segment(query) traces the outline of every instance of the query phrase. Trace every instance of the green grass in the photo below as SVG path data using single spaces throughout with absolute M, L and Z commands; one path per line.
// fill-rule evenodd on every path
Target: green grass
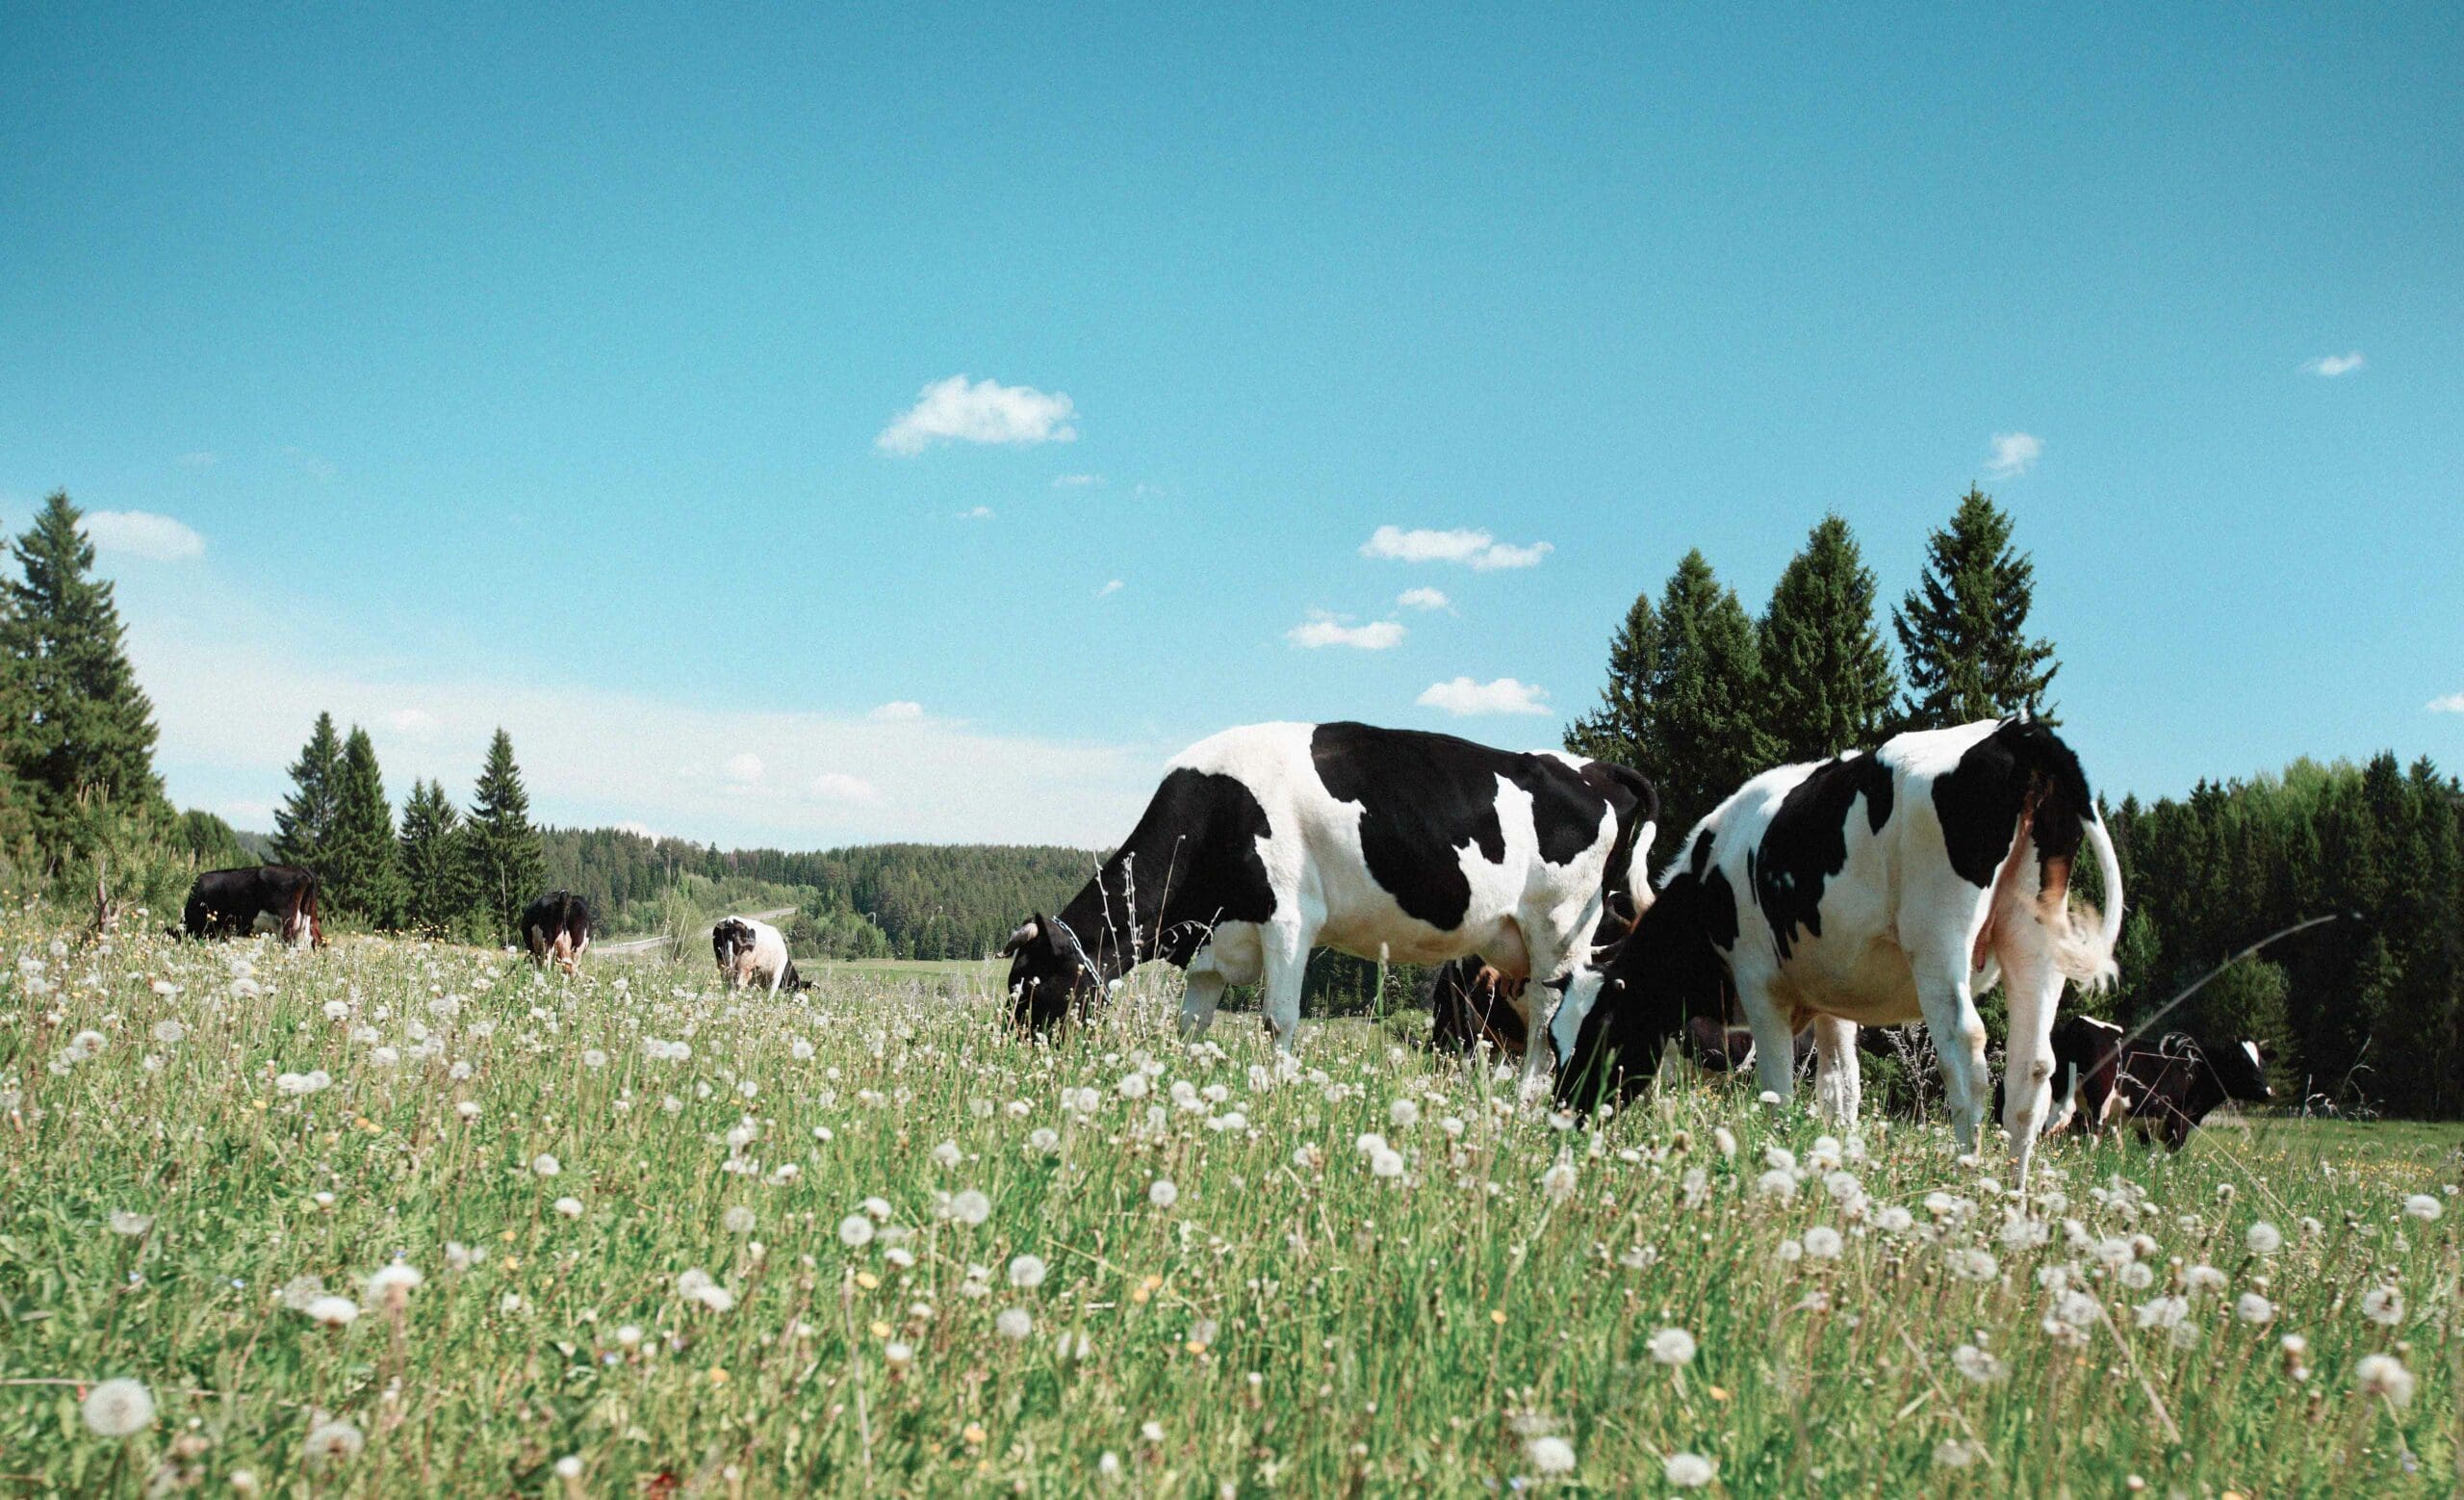
M 105 953 L 17 916 L 0 919 L 10 970 L 0 1027 L 0 1484 L 14 1492 L 137 1495 L 155 1483 L 302 1494 L 1488 1493 L 1494 1486 L 1659 1493 L 1671 1454 L 1703 1455 L 1726 1493 L 2120 1493 L 2133 1474 L 2160 1493 L 2454 1492 L 2459 1450 L 2457 1133 L 2451 1127 L 2284 1124 L 2210 1130 L 2176 1158 L 2128 1144 L 2049 1146 L 2032 1207 L 2047 1224 L 2044 1248 L 2007 1245 L 1998 1162 L 1962 1168 L 1940 1131 L 1869 1118 L 1844 1146 L 1863 1213 L 1835 1200 L 1820 1172 L 1767 1167 L 1773 1147 L 1812 1162 L 1821 1127 L 1705 1082 L 1682 1082 L 1592 1134 L 1513 1109 L 1508 1085 L 1357 1023 L 1305 1032 L 1296 1074 L 1278 1079 L 1255 1027 L 1230 1021 L 1194 1055 L 1171 1041 L 1169 983 L 1142 976 L 1102 1029 L 1055 1048 L 1015 1041 L 988 995 L 958 1001 L 894 973 L 836 972 L 800 1001 L 718 993 L 705 972 L 603 964 L 575 983 L 474 951 L 356 941 L 317 956 L 123 937 Z M 159 1405 L 152 1427 L 123 1441 L 90 1432 L 78 1406 L 89 1382 L 137 1378 Z M 283 1305 L 286 1284 L 308 1276 L 366 1306 L 334 1331 Z M 2138 1312 L 2205 1265 L 2227 1284 L 2190 1292 L 2182 1336 L 2142 1326 Z M 2395 1353 L 2418 1383 L 2408 1406 L 2355 1391 L 2361 1359 Z M 2087 1290 L 2077 1340 L 2046 1332 L 2055 1267 Z M 424 1275 L 397 1308 L 375 1306 L 364 1278 L 398 1257 Z M 355 1458 L 316 1460 L 307 1439 L 329 1415 L 366 1437 Z M 1674 1326 L 1700 1343 L 1689 1365 L 1656 1363 L 1648 1341 Z M 679 1276 L 698 1268 L 730 1296 L 723 1311 L 680 1296 Z M 1818 1226 L 1843 1233 L 1841 1257 L 1782 1256 Z M 2363 1294 L 2385 1283 L 2404 1301 L 2393 1327 L 2363 1316 Z M 938 1216 L 944 1194 L 984 1193 L 982 1224 Z M 1572 1473 L 1538 1476 L 1544 1434 L 1571 1445 Z M 1356 1138 L 1379 1132 L 1402 1170 L 1379 1177 Z M 2271 1299 L 2272 1327 L 2235 1319 L 2242 1292 Z M 294 1097 L 275 1079 L 320 1068 L 332 1086 Z M 2245 1248 L 2258 1218 L 2284 1231 L 2272 1256 Z M 1019 1254 L 1049 1263 L 1040 1286 L 1009 1284 Z M 2403 1216 L 2411 1192 L 2450 1206 L 2435 1223 Z M 646 1056 L 650 1041 L 690 1043 L 689 1060 Z M 859 1248 L 839 1237 L 850 1215 L 879 1231 Z M 141 1234 L 114 1232 L 115 1212 L 153 1216 Z

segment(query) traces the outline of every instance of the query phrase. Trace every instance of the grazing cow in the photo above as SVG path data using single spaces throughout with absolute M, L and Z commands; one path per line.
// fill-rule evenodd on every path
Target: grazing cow
M 761 920 L 744 917 L 730 917 L 716 923 L 712 930 L 713 948 L 722 981 L 736 989 L 762 983 L 775 996 L 783 987 L 792 991 L 808 990 L 809 984 L 799 975 L 789 956 L 786 942 L 779 929 Z
M 2020 1185 L 2048 1102 L 2049 1035 L 2065 978 L 2094 988 L 2112 982 L 2122 898 L 2119 866 L 2076 757 L 2046 724 L 2025 718 L 1897 736 L 1876 750 L 1758 775 L 1701 820 L 1663 877 L 1656 899 L 1606 967 L 1606 1001 L 1589 1017 L 1568 1005 L 1557 1013 L 1565 1098 L 1579 1099 L 1612 1087 L 1620 1056 L 1642 1063 L 1692 1015 L 1725 1015 L 1732 996 L 1754 1033 L 1763 1088 L 1787 1095 L 1791 1036 L 1813 1027 L 1818 1102 L 1833 1119 L 1853 1119 L 1860 1095 L 1854 1030 L 1924 1019 L 1942 1061 L 1947 1109 L 1963 1151 L 1971 1150 L 1990 1089 L 1974 994 L 2001 977 L 2009 997 L 2012 1091 L 2006 1110 Z M 2070 869 L 2084 843 L 2093 848 L 2109 903 L 2100 922 L 2069 900 Z
M 2067 1129 L 2097 1135 L 2128 1112 L 2128 1099 L 2120 1072 L 2124 1032 L 2119 1025 L 2076 1013 L 2061 1018 L 2050 1031 L 2049 1044 L 2053 1063 L 2051 1109 L 2042 1127 L 2045 1134 L 2056 1134 Z M 1997 1083 L 1997 1105 L 2002 1103 L 2001 1087 Z
M 182 929 L 192 938 L 233 938 L 251 932 L 260 920 L 270 921 L 283 942 L 296 947 L 321 946 L 325 943 L 318 909 L 318 883 L 313 871 L 295 866 L 270 865 L 204 872 L 197 877 L 186 901 Z
M 1264 981 L 1264 1018 L 1284 1049 L 1295 1043 L 1305 963 L 1313 944 L 1392 962 L 1438 963 L 1476 953 L 1508 980 L 1535 976 L 1586 1011 L 1599 983 L 1589 950 L 1612 858 L 1624 851 L 1630 887 L 1642 890 L 1652 825 L 1621 818 L 1620 808 L 1656 810 L 1650 783 L 1627 768 L 1556 754 L 1505 752 L 1448 736 L 1344 723 L 1268 724 L 1224 731 L 1176 758 L 1129 838 L 1057 918 L 1034 915 L 1005 944 L 1016 1022 L 1041 1032 L 1091 1007 L 1137 964 L 1158 957 L 1189 971 L 1180 1022 L 1193 1038 L 1208 1027 L 1225 986 Z M 1547 1053 L 1527 1048 L 1526 1083 L 1535 1080 Z M 1513 1003 L 1527 1027 L 1540 1004 L 1529 994 Z
M 2121 1094 L 2127 1098 L 2129 1117 L 2162 1137 L 2169 1150 L 2179 1151 L 2206 1116 L 2224 1101 L 2265 1102 L 2274 1097 L 2266 1075 L 2267 1054 L 2255 1041 L 2219 1042 L 2175 1031 L 2151 1047 L 2140 1042 L 2126 1045 L 2120 1052 Z
M 584 899 L 567 891 L 559 889 L 540 896 L 526 907 L 520 921 L 528 953 L 542 968 L 551 963 L 568 974 L 578 973 L 579 962 L 591 940 L 592 917 Z
M 1524 981 L 1509 979 L 1475 957 L 1464 957 L 1435 969 L 1423 991 L 1422 1000 L 1432 1016 L 1431 1046 L 1436 1050 L 1469 1055 L 1484 1041 L 1494 1054 L 1521 1057 L 1527 1040 L 1519 1007 Z M 1631 930 L 1636 909 L 1621 875 L 1604 897 L 1603 915 L 1592 941 L 1595 952 Z M 1630 824 L 1630 816 L 1621 809 L 1621 827 Z M 1647 811 L 1642 821 L 1654 821 Z

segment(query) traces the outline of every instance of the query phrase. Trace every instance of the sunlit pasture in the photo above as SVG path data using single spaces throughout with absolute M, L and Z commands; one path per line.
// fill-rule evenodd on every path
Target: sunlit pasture
M 1851 1133 L 1692 1075 L 1598 1126 L 1518 1107 L 1502 1071 L 1426 1054 L 1401 1022 L 1314 1027 L 1290 1064 L 1240 1015 L 1192 1049 L 1170 1030 L 1171 976 L 1144 973 L 1104 1024 L 1056 1047 L 1022 1043 L 977 974 L 835 972 L 808 996 L 723 994 L 704 962 L 544 976 L 505 954 L 355 938 L 315 955 L 122 934 L 101 943 L 38 912 L 0 918 L 0 1483 L 11 1493 L 511 1494 L 1666 1492 L 2162 1494 L 2451 1493 L 2459 1484 L 2459 1165 L 2453 1130 L 2221 1121 L 2176 1158 L 2136 1144 L 2052 1144 L 2023 1203 L 1994 1150 L 1963 1163 L 1942 1128 L 1869 1118 Z

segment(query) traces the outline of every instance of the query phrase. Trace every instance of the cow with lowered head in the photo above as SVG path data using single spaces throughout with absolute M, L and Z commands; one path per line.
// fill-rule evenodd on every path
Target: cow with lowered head
M 1972 1150 L 1990 1089 L 1975 996 L 2000 978 L 2009 999 L 2009 1098 L 2005 1112 L 2021 1185 L 2048 1102 L 2049 1034 L 2066 979 L 2095 988 L 2112 982 L 2122 898 L 2119 865 L 2075 754 L 2042 722 L 2022 718 L 1896 736 L 1877 750 L 1761 773 L 1691 830 L 1653 903 L 1607 967 L 1602 1003 L 1586 1016 L 1562 1007 L 1554 1024 L 1568 1030 L 1562 1093 L 1578 1100 L 1620 1087 L 1620 1067 L 1645 1075 L 1662 1042 L 1698 1015 L 1740 1013 L 1754 1033 L 1762 1087 L 1787 1097 L 1792 1035 L 1814 1028 L 1817 1102 L 1834 1119 L 1854 1118 L 1859 1099 L 1856 1028 L 1925 1021 L 1940 1058 L 1948 1112 L 1963 1151 Z M 2102 918 L 2074 906 L 2069 890 L 2072 865 L 2085 848 L 2096 859 L 2108 903 Z
M 539 896 L 525 909 L 519 925 L 529 956 L 542 968 L 552 964 L 567 974 L 578 973 L 580 960 L 592 938 L 592 917 L 584 898 L 560 889 Z
M 2274 1097 L 2266 1075 L 2268 1054 L 2255 1041 L 2222 1042 L 2175 1031 L 2151 1044 L 2134 1042 L 2122 1047 L 2119 1066 L 2129 1117 L 2163 1139 L 2169 1150 L 2178 1151 L 2210 1113 L 2226 1101 L 2266 1102 Z
M 1088 1011 L 1137 964 L 1158 957 L 1189 972 L 1180 1020 L 1187 1036 L 1204 1032 L 1227 985 L 1263 982 L 1265 1019 L 1281 1047 L 1294 1045 L 1307 954 L 1320 944 L 1374 960 L 1436 964 L 1475 953 L 1507 979 L 1539 978 L 1514 1004 L 1527 1025 L 1543 993 L 1587 1008 L 1598 982 L 1589 956 L 1611 859 L 1624 858 L 1638 888 L 1652 833 L 1631 810 L 1656 807 L 1648 783 L 1634 772 L 1559 754 L 1505 752 L 1445 735 L 1341 723 L 1285 724 L 1234 728 L 1193 746 L 1173 761 L 1135 829 L 1080 893 L 1055 917 L 1033 916 L 1006 943 L 1015 1020 L 1041 1032 Z M 1538 1075 L 1547 1053 L 1527 1051 L 1526 1082 Z
M 761 984 L 774 996 L 783 988 L 795 992 L 810 988 L 793 966 L 783 935 L 777 927 L 757 918 L 739 916 L 723 918 L 712 929 L 713 949 L 722 981 L 734 990 Z
M 192 938 L 233 938 L 251 932 L 259 921 L 269 921 L 283 942 L 295 947 L 321 946 L 325 941 L 318 912 L 318 880 L 312 871 L 298 866 L 268 865 L 205 872 L 198 875 L 185 903 L 182 932 Z

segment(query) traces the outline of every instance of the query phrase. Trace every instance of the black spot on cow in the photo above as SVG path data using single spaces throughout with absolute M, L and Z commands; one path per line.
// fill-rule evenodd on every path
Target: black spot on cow
M 288 933 L 295 922 L 305 922 L 316 943 L 323 942 L 318 916 L 318 880 L 311 870 L 297 866 L 270 865 L 202 872 L 198 875 L 185 903 L 182 931 L 191 938 L 229 938 L 246 935 L 260 918 L 271 918 Z
M 1766 829 L 1758 848 L 1749 854 L 1748 869 L 1755 897 L 1772 931 L 1779 957 L 1789 958 L 1798 929 L 1819 938 L 1821 932 L 1819 903 L 1826 882 L 1846 866 L 1848 819 L 1857 797 L 1864 797 L 1869 832 L 1880 834 L 1894 807 L 1891 769 L 1873 755 L 1859 754 L 1835 759 L 1817 766 L 1786 793 Z
M 1013 959 L 1009 987 L 1017 1022 L 1041 1030 L 1089 1006 L 1104 985 L 1152 957 L 1186 967 L 1220 921 L 1265 922 L 1274 915 L 1275 899 L 1257 843 L 1270 832 L 1266 811 L 1249 788 L 1235 777 L 1183 767 L 1167 774 L 1131 835 L 1055 919 L 1037 915 L 1015 932 L 1002 952 Z
M 1378 729 L 1346 721 L 1316 726 L 1311 756 L 1322 782 L 1334 799 L 1362 806 L 1359 832 L 1367 869 L 1406 914 L 1443 932 L 1462 925 L 1472 896 L 1457 852 L 1470 844 L 1492 864 L 1504 859 L 1504 839 L 1498 810 L 1500 777 L 1529 794 L 1541 859 L 1563 866 L 1593 846 L 1610 803 L 1601 790 L 1560 759 L 1502 751 L 1449 736 Z
M 1560 1100 L 1584 1108 L 1602 1099 L 1632 1097 L 1646 1086 L 1666 1040 L 1684 1034 L 1696 1017 L 1726 1022 L 1738 1012 L 1727 959 L 1737 942 L 1739 922 L 1735 894 L 1724 871 L 1710 863 L 1707 829 L 1690 866 L 1667 881 L 1632 929 L 1604 959 L 1602 993 L 1578 1033 L 1571 1055 L 1560 1060 L 1557 1093 Z
M 1991 888 L 2002 861 L 2011 853 L 2021 814 L 2031 814 L 2033 839 L 2047 888 L 2066 887 L 2067 865 L 2076 857 L 2094 809 L 2089 784 L 2074 752 L 2041 720 L 2006 721 L 1964 753 L 1957 767 L 1934 781 L 1933 795 L 1952 866 L 1961 877 L 1982 888 Z M 2061 866 L 2061 881 L 2053 879 L 2055 865 Z

